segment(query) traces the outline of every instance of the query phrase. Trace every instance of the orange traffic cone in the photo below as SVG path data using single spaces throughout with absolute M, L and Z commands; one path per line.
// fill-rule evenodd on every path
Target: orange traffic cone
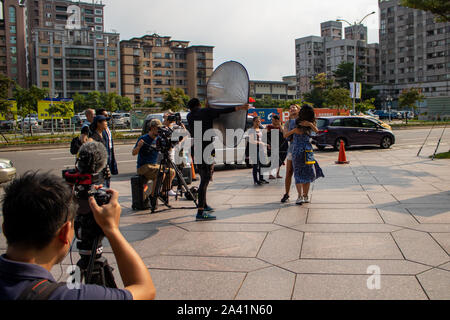
M 193 181 L 197 181 L 196 175 L 195 172 L 195 165 L 194 165 L 192 157 L 190 157 L 191 161 L 191 165 L 192 179 Z
M 343 140 L 341 140 L 340 143 L 340 148 L 338 160 L 337 162 L 336 160 L 336 164 L 348 164 L 351 162 L 347 161 L 345 151 L 345 145 Z

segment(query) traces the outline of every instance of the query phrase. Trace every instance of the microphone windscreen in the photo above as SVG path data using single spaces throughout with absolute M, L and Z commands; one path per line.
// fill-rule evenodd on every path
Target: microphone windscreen
M 94 141 L 92 142 L 88 142 L 83 144 L 80 149 L 77 158 L 77 167 L 81 174 L 94 174 L 99 172 L 106 167 L 107 163 L 107 152 L 106 148 L 103 144 L 99 142 Z

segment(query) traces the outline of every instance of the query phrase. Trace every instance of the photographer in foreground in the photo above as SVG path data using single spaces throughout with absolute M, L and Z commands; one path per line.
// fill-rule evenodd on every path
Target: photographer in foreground
M 162 126 L 162 122 L 157 119 L 153 119 L 150 123 L 149 128 L 149 132 L 138 139 L 136 144 L 132 151 L 133 156 L 138 156 L 137 161 L 137 174 L 145 177 L 148 181 L 152 180 L 151 199 L 152 204 L 156 204 L 157 196 L 159 195 L 155 195 L 156 180 L 161 166 L 158 163 L 158 157 L 159 153 L 155 148 L 159 130 Z M 163 190 L 170 190 L 176 172 L 170 168 L 170 175 L 164 177 L 164 186 Z M 163 195 L 163 197 L 167 197 L 169 195 Z
M 138 254 L 119 231 L 121 208 L 118 202 L 118 193 L 113 190 L 106 191 L 112 196 L 109 203 L 99 207 L 93 197 L 89 197 L 89 204 L 95 219 L 110 243 L 124 284 L 125 289 L 114 289 L 101 286 L 80 284 L 73 289 L 65 283 L 56 284 L 50 271 L 55 264 L 61 263 L 69 251 L 74 234 L 74 221 L 77 205 L 70 188 L 64 180 L 51 174 L 28 172 L 6 187 L 3 202 L 3 212 L 4 220 L 2 228 L 8 244 L 6 254 L 0 256 L 0 299 L 8 300 L 27 299 L 44 300 L 146 300 L 155 298 L 155 289 L 149 271 Z M 34 295 L 38 296 L 30 299 L 30 291 Z

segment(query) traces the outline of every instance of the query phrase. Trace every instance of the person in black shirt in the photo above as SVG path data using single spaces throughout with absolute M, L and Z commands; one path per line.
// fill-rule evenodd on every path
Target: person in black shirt
M 217 218 L 208 213 L 213 211 L 213 209 L 207 205 L 206 196 L 208 185 L 212 178 L 213 166 L 211 163 L 211 158 L 205 160 L 204 151 L 213 142 L 212 139 L 204 142 L 203 137 L 206 131 L 213 128 L 213 121 L 221 116 L 220 115 L 242 110 L 247 110 L 251 107 L 248 104 L 231 108 L 223 109 L 214 109 L 207 106 L 206 108 L 201 108 L 201 102 L 196 98 L 189 100 L 187 107 L 191 112 L 187 115 L 188 125 L 188 129 L 194 141 L 194 150 L 197 143 L 201 143 L 201 148 L 202 152 L 201 159 L 195 159 L 196 153 L 194 152 L 195 163 L 199 163 L 199 173 L 201 178 L 199 187 L 198 202 L 198 210 L 196 218 L 197 221 L 203 221 L 214 220 Z M 200 121 L 201 125 L 201 136 L 196 136 L 195 123 Z

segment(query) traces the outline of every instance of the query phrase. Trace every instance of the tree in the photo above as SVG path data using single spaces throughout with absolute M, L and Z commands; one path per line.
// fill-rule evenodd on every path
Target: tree
M 117 106 L 118 110 L 125 111 L 130 111 L 132 108 L 132 102 L 130 98 L 117 95 L 115 99 L 116 100 L 115 102 Z
M 338 65 L 338 66 L 336 70 L 333 74 L 338 85 L 344 88 L 350 88 L 350 82 L 353 82 L 353 70 L 354 66 L 353 62 L 343 62 Z M 364 76 L 364 72 L 362 72 L 360 68 L 357 66 L 356 75 L 356 81 L 361 83 Z
M 69 102 L 63 101 L 61 101 L 57 103 L 51 103 L 50 107 L 47 110 L 48 112 L 51 116 L 51 122 L 52 134 L 54 134 L 54 122 L 53 120 L 55 115 L 57 115 L 61 117 L 65 117 L 71 113 L 72 109 Z
M 338 115 L 341 109 L 345 108 L 345 109 L 350 105 L 352 104 L 352 100 L 350 97 L 350 92 L 348 89 L 344 88 L 332 88 L 327 91 L 325 97 L 325 102 L 328 107 L 335 108 L 338 110 Z
M 15 84 L 15 82 L 2 74 L 0 74 L 0 114 L 4 115 L 5 117 L 6 118 L 12 115 L 12 103 L 8 99 L 10 95 L 10 90 Z
M 333 87 L 334 83 L 334 79 L 328 79 L 325 73 L 320 73 L 313 79 L 310 82 L 313 87 L 313 89 L 308 93 L 303 94 L 303 97 L 306 102 L 313 104 L 316 108 L 320 108 L 324 106 L 326 102 L 327 98 L 326 96 L 326 92 Z
M 15 98 L 17 104 L 18 114 L 24 118 L 28 115 L 33 113 L 37 113 L 38 109 L 38 101 L 42 100 L 48 96 L 48 90 L 39 88 L 33 85 L 30 89 L 25 89 L 17 85 L 14 89 L 13 97 Z M 32 136 L 32 128 L 30 125 L 30 133 Z M 22 130 L 23 132 L 24 123 L 22 123 Z
M 83 111 L 88 108 L 86 100 L 86 98 L 84 95 L 77 93 L 75 93 L 72 98 L 74 103 L 74 109 L 75 113 L 78 113 Z
M 372 109 L 375 109 L 375 104 L 374 106 L 375 100 L 375 98 L 370 98 L 372 99 L 365 100 L 358 103 L 355 105 L 356 112 L 360 112 L 364 113 L 365 112 Z
M 450 2 L 447 0 L 401 0 L 401 5 L 409 8 L 418 9 L 431 12 L 437 16 L 437 21 L 442 22 L 450 22 Z
M 411 88 L 409 89 L 404 89 L 401 93 L 399 97 L 399 106 L 402 108 L 411 108 L 415 110 L 417 108 L 416 104 L 417 102 L 421 102 L 424 100 L 425 96 L 421 93 L 421 89 L 417 88 Z M 406 118 L 406 124 L 408 120 L 408 119 L 407 115 Z
M 185 94 L 183 89 L 179 88 L 175 88 L 171 87 L 168 91 L 164 91 L 160 93 L 163 95 L 163 103 L 162 101 L 160 105 L 163 111 L 164 110 L 171 110 L 175 112 L 177 112 L 183 110 L 188 102 L 190 98 Z

